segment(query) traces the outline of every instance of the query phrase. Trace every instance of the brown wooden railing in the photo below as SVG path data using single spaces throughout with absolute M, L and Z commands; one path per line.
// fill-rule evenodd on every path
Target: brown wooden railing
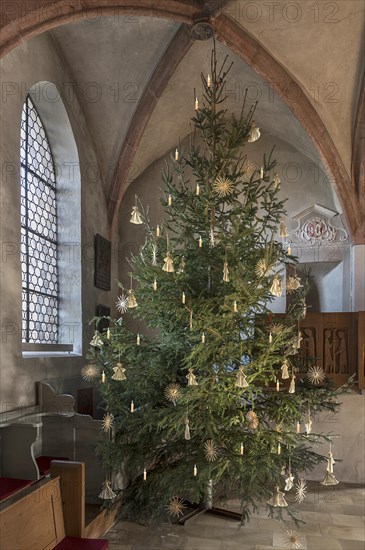
M 315 364 L 323 368 L 327 377 L 332 379 L 337 387 L 343 385 L 351 375 L 357 373 L 359 389 L 365 390 L 365 312 L 356 312 L 352 313 L 341 312 L 337 313 L 308 313 L 305 320 L 301 321 L 300 329 L 303 337 L 300 352 L 305 363 L 314 364 L 309 358 L 315 358 Z

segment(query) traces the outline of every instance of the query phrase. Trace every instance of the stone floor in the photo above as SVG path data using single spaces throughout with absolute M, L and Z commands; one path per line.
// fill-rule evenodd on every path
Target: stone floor
M 160 527 L 147 527 L 127 522 L 118 522 L 107 535 L 110 550 L 162 550 L 167 549 L 190 550 L 288 550 L 295 547 L 290 545 L 286 533 L 288 529 L 297 529 L 294 523 L 286 521 L 284 525 L 279 521 L 267 517 L 264 507 L 258 515 L 254 515 L 246 527 L 239 528 L 238 522 L 209 514 L 204 514 L 184 526 L 167 524 Z M 341 484 L 334 488 L 313 484 L 309 489 L 304 503 L 296 506 L 300 518 L 306 522 L 299 527 L 301 542 L 300 548 L 304 550 L 365 550 L 365 488 L 358 486 Z M 225 507 L 233 510 L 237 508 L 237 501 L 225 502 Z

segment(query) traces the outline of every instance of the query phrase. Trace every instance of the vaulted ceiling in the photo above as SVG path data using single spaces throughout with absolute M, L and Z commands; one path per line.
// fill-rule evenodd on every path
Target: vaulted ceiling
M 234 63 L 227 90 L 229 94 L 228 110 L 239 111 L 244 88 L 248 87 L 251 99 L 259 99 L 256 121 L 267 134 L 287 142 L 314 162 L 323 162 L 332 177 L 355 242 L 365 242 L 365 198 L 362 163 L 364 131 L 361 123 L 364 106 L 363 61 L 365 3 L 361 0 L 347 0 L 343 2 L 309 2 L 305 0 L 272 2 L 173 0 L 134 0 L 84 1 L 41 0 L 37 21 L 21 20 L 14 11 L 5 14 L 2 50 L 4 54 L 20 40 L 48 29 L 77 86 L 79 98 L 98 152 L 103 182 L 110 197 L 110 222 L 114 228 L 121 199 L 128 185 L 150 164 L 175 146 L 179 136 L 182 140 L 189 131 L 188 121 L 193 112 L 193 89 L 200 90 L 200 72 L 209 73 L 211 41 L 192 41 L 189 30 L 194 18 L 202 15 L 210 17 L 216 32 L 218 53 L 223 58 L 228 52 Z
M 78 85 L 79 92 L 89 126 L 95 138 L 100 157 L 104 182 L 109 190 L 120 150 L 142 95 L 156 67 L 163 57 L 167 46 L 179 27 L 175 22 L 153 18 L 140 17 L 134 22 L 122 22 L 106 17 L 94 23 L 82 22 L 60 27 L 52 31 Z M 189 122 L 194 113 L 194 88 L 201 95 L 201 71 L 206 74 L 210 72 L 212 41 L 194 41 L 171 77 L 153 112 L 137 149 L 128 184 L 153 162 L 172 148 L 189 133 Z M 223 60 L 227 54 L 234 63 L 229 76 L 226 91 L 228 98 L 226 109 L 239 115 L 246 87 L 250 102 L 260 101 L 255 120 L 265 132 L 289 142 L 315 162 L 319 161 L 318 153 L 307 134 L 281 98 L 265 84 L 264 80 L 242 60 L 219 41 L 217 47 L 218 59 Z

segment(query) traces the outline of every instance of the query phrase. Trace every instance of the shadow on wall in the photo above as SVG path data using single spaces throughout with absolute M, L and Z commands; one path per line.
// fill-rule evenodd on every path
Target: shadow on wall
M 310 289 L 307 298 L 307 304 L 309 312 L 334 312 L 343 311 L 343 262 L 339 261 L 331 262 L 313 262 L 301 264 L 297 266 L 297 270 L 300 277 L 304 277 L 304 273 L 309 272 L 310 280 Z

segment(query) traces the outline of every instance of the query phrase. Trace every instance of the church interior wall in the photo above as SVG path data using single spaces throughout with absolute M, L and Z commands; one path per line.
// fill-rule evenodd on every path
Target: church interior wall
M 73 77 L 48 34 L 42 34 L 17 47 L 3 59 L 1 67 L 2 87 L 1 117 L 2 121 L 1 148 L 3 172 L 1 187 L 1 241 L 2 245 L 1 288 L 1 397 L 2 411 L 34 405 L 37 401 L 36 383 L 41 380 L 52 380 L 59 391 L 73 392 L 83 385 L 80 372 L 93 330 L 88 321 L 95 316 L 98 303 L 109 306 L 111 293 L 96 289 L 94 285 L 94 236 L 97 232 L 108 239 L 107 202 L 99 167 L 99 160 L 76 93 L 71 95 L 67 92 Z M 62 147 L 66 148 L 65 163 L 59 167 L 61 179 L 67 178 L 71 183 L 76 172 L 80 173 L 81 217 L 79 222 L 73 219 L 72 208 L 65 212 L 63 207 L 64 229 L 69 216 L 70 229 L 60 248 L 60 259 L 64 266 L 64 287 L 60 294 L 69 299 L 76 281 L 72 275 L 75 261 L 81 263 L 82 273 L 78 288 L 81 293 L 81 300 L 78 308 L 66 319 L 61 319 L 61 331 L 64 342 L 74 343 L 75 353 L 56 356 L 22 354 L 21 329 L 20 215 L 19 154 L 21 113 L 27 93 L 39 82 L 50 82 L 59 92 L 58 100 L 51 86 L 46 86 L 41 92 L 43 103 L 49 103 L 49 121 L 55 113 L 54 102 L 63 101 L 74 136 L 79 160 L 77 165 L 74 158 L 67 157 L 67 143 L 60 142 L 58 154 L 62 156 Z M 81 240 L 72 229 L 75 223 L 79 223 Z M 57 133 L 57 124 L 50 129 L 50 141 Z M 112 270 L 112 282 L 116 279 Z M 117 256 L 114 250 L 112 261 Z M 33 98 L 37 105 L 37 96 Z
M 108 238 L 107 194 L 94 137 L 90 132 L 77 93 L 67 93 L 74 76 L 49 34 L 43 34 L 23 43 L 2 59 L 1 70 L 3 99 L 0 105 L 2 123 L 1 146 L 2 163 L 1 200 L 1 270 L 0 309 L 2 338 L 0 351 L 1 367 L 1 412 L 37 404 L 36 383 L 41 380 L 49 380 L 58 394 L 64 391 L 73 393 L 84 384 L 79 375 L 93 330 L 88 321 L 95 315 L 97 304 L 110 305 L 115 316 L 114 303 L 118 292 L 116 284 L 117 278 L 127 287 L 129 267 L 126 257 L 144 242 L 143 228 L 129 223 L 135 192 L 149 210 L 152 226 L 161 222 L 162 210 L 159 199 L 162 194 L 160 173 L 164 163 L 164 156 L 149 165 L 127 190 L 121 205 L 118 231 L 112 242 L 112 291 L 106 292 L 95 289 L 93 243 L 96 232 Z M 50 82 L 57 88 L 64 104 L 74 136 L 79 160 L 81 217 L 80 222 L 80 241 L 74 241 L 70 233 L 71 246 L 65 245 L 64 251 L 71 262 L 81 262 L 81 300 L 75 319 L 67 318 L 69 330 L 74 326 L 80 335 L 74 355 L 24 357 L 22 353 L 21 332 L 20 211 L 19 162 L 20 121 L 22 108 L 27 93 L 37 82 Z M 357 311 L 365 309 L 364 277 L 365 245 L 353 247 L 349 238 L 341 242 L 324 243 L 319 247 L 312 247 L 304 242 L 295 248 L 300 263 L 311 268 L 313 284 L 311 302 L 312 310 L 318 312 Z M 265 133 L 262 128 L 262 138 L 248 149 L 250 160 L 260 165 L 263 152 L 268 152 L 276 142 L 275 156 L 278 161 L 278 171 L 282 181 L 281 192 L 283 197 L 288 196 L 288 214 L 286 220 L 291 237 L 295 231 L 296 223 L 293 217 L 297 212 L 316 204 L 338 213 L 335 220 L 341 225 L 341 212 L 330 181 L 323 168 L 285 142 Z M 364 472 L 360 465 L 364 447 L 364 397 L 355 391 L 338 399 L 344 404 L 334 423 L 334 432 L 341 434 L 335 442 L 338 458 L 343 460 L 338 471 L 342 481 L 364 482 Z M 285 310 L 285 298 L 276 301 L 272 309 L 279 312 Z M 317 418 L 318 429 L 329 420 Z M 71 277 L 64 281 L 71 287 L 74 282 Z M 49 101 L 50 115 L 53 101 Z

